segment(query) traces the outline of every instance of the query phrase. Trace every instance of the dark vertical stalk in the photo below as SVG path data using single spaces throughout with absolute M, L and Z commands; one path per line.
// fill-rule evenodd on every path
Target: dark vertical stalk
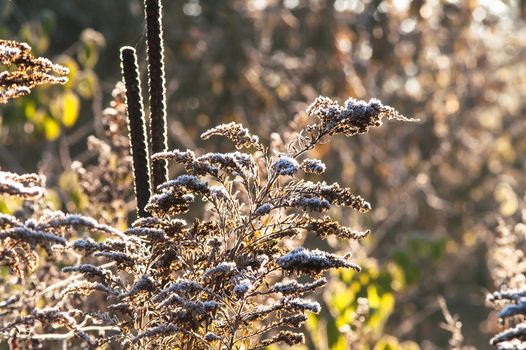
M 146 127 L 139 77 L 136 52 L 134 48 L 130 47 L 123 47 L 121 50 L 121 65 L 123 77 L 126 88 L 126 99 L 131 145 L 131 151 L 133 159 L 133 164 L 135 185 L 135 189 L 137 200 L 137 211 L 139 217 L 146 217 L 150 215 L 144 209 L 151 195 L 150 182 L 149 152 L 148 149 Z
M 167 136 L 165 80 L 164 61 L 164 53 L 162 23 L 162 7 L 161 0 L 145 0 L 145 12 L 147 36 L 148 65 L 149 77 L 150 115 L 150 125 L 152 153 L 162 152 L 167 150 Z M 168 180 L 168 172 L 166 160 L 155 160 L 153 163 L 153 189 L 155 190 L 157 186 Z

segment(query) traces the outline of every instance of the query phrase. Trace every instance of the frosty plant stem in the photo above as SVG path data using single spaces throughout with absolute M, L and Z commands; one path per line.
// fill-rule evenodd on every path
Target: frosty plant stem
M 134 48 L 130 47 L 123 47 L 121 50 L 121 61 L 123 78 L 126 88 L 126 101 L 127 105 L 133 163 L 138 217 L 145 217 L 150 215 L 144 210 L 151 194 L 149 168 L 149 159 L 144 112 L 141 93 L 136 53 Z
M 146 27 L 147 35 L 149 86 L 150 108 L 150 117 L 151 147 L 153 153 L 163 152 L 167 150 L 167 139 L 166 130 L 167 128 L 166 115 L 165 75 L 164 68 L 164 48 L 162 34 L 162 7 L 161 0 L 145 0 L 145 7 Z M 152 181 L 154 189 L 161 184 L 168 180 L 167 161 L 163 159 L 153 160 L 152 169 Z

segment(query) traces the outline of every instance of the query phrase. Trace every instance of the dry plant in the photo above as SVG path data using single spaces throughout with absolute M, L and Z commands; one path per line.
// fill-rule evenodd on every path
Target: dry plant
M 526 243 L 526 210 L 522 211 L 522 222 L 510 227 L 500 220 L 497 230 L 498 235 L 489 256 L 490 269 L 498 291 L 488 295 L 487 300 L 498 312 L 499 323 L 505 327 L 503 331 L 492 338 L 490 342 L 500 350 L 517 349 L 526 349 L 526 260 L 524 254 Z
M 350 99 L 342 106 L 327 98 L 319 98 L 308 108 L 308 115 L 317 121 L 300 132 L 285 153 L 275 154 L 246 129 L 235 123 L 222 125 L 203 133 L 202 137 L 225 136 L 239 149 L 249 149 L 253 152 L 209 153 L 199 156 L 188 150 L 157 153 L 152 158 L 170 160 L 183 166 L 187 173 L 160 185 L 145 207 L 146 215 L 140 218 L 123 234 L 91 219 L 75 215 L 49 214 L 35 225 L 31 220 L 15 225 L 17 218 L 7 218 L 1 234 L 8 235 L 12 227 L 22 227 L 11 235 L 19 242 L 36 234 L 42 243 L 58 246 L 70 254 L 76 252 L 84 257 L 81 264 L 64 268 L 63 272 L 83 275 L 64 286 L 56 306 L 32 309 L 29 316 L 23 316 L 11 308 L 10 322 L 2 327 L 3 333 L 13 339 L 23 338 L 52 340 L 79 337 L 87 346 L 96 347 L 111 341 L 119 341 L 122 346 L 140 348 L 225 349 L 241 348 L 258 349 L 279 341 L 291 345 L 303 342 L 303 335 L 289 330 L 300 326 L 306 319 L 305 312 L 320 312 L 320 306 L 316 301 L 305 299 L 303 295 L 327 284 L 322 275 L 327 269 L 343 267 L 360 270 L 349 258 L 296 246 L 302 232 L 313 233 L 323 239 L 330 235 L 345 239 L 361 239 L 369 233 L 352 231 L 326 216 L 319 218 L 316 213 L 326 212 L 333 206 L 350 207 L 364 213 L 371 208 L 365 200 L 335 183 L 313 182 L 301 179 L 301 173 L 322 174 L 326 167 L 320 160 L 300 157 L 326 137 L 340 134 L 351 136 L 380 125 L 383 118 L 407 120 L 375 99 L 367 103 Z M 72 307 L 76 298 L 94 293 L 105 293 L 108 309 L 92 312 Z M 89 237 L 73 240 L 65 245 L 65 228 L 80 227 L 112 236 L 98 242 Z M 206 202 L 198 206 L 202 213 L 189 224 L 180 216 L 188 211 L 197 196 Z M 39 324 L 64 328 L 66 333 L 34 334 Z M 36 181 L 37 177 L 23 176 L 19 182 Z M 21 192 L 33 194 L 32 187 Z M 101 335 L 89 335 L 90 331 Z
M 52 245 L 67 245 L 62 233 L 57 235 L 47 231 L 48 226 L 56 223 L 57 213 L 48 212 L 41 220 L 31 220 L 23 221 L 13 216 L 0 213 L 0 261 L 9 267 L 17 276 L 22 277 L 27 272 L 35 268 L 39 258 L 37 248 L 42 248 L 50 253 Z M 8 68 L 16 66 L 15 70 L 0 72 L 0 103 L 5 103 L 9 100 L 28 94 L 33 87 L 43 84 L 63 84 L 67 82 L 68 69 L 52 62 L 45 58 L 35 58 L 30 54 L 31 50 L 29 44 L 6 40 L 0 40 L 0 64 Z M 0 196 L 18 198 L 29 202 L 41 200 L 45 193 L 44 187 L 45 179 L 37 174 L 28 174 L 20 175 L 8 172 L 0 171 Z M 19 212 L 19 216 L 23 216 L 28 213 L 32 214 L 39 208 L 29 205 Z M 53 72 L 59 77 L 52 75 Z
M 63 260 L 52 265 L 54 279 L 44 279 L 39 292 L 21 296 L 11 293 L 13 298 L 0 303 L 2 319 L 0 333 L 15 348 L 38 342 L 60 341 L 66 347 L 71 343 L 94 349 L 105 344 L 134 349 L 262 349 L 274 343 L 294 345 L 305 341 L 299 327 L 307 320 L 306 312 L 320 313 L 321 305 L 305 295 L 327 285 L 324 272 L 337 268 L 361 269 L 350 258 L 319 249 L 309 249 L 301 244 L 306 235 L 312 234 L 321 239 L 333 236 L 343 240 L 359 240 L 370 234 L 343 226 L 326 214 L 334 207 L 346 207 L 364 213 L 371 209 L 370 204 L 348 188 L 318 180 L 327 168 L 321 160 L 309 158 L 308 152 L 336 135 L 355 136 L 381 125 L 383 118 L 412 122 L 374 98 L 367 102 L 350 98 L 342 105 L 327 97 L 318 97 L 307 109 L 308 125 L 297 131 L 293 140 L 285 146 L 276 134 L 270 147 L 242 125 L 234 122 L 217 126 L 203 133 L 200 138 L 226 137 L 234 144 L 235 152 L 197 154 L 191 150 L 166 151 L 164 85 L 162 57 L 161 4 L 159 0 L 146 0 L 150 85 L 151 122 L 161 124 L 150 127 L 151 137 L 147 133 L 135 49 L 126 46 L 120 51 L 130 135 L 138 219 L 124 232 L 85 216 L 38 210 L 27 220 L 3 214 L 0 229 L 6 264 L 24 280 L 24 271 L 35 269 L 40 246 Z M 91 144 L 98 145 L 102 169 L 74 165 L 94 207 L 111 214 L 124 204 L 115 199 L 125 192 L 126 177 L 123 171 L 129 163 L 129 155 L 121 149 L 125 143 L 119 135 L 122 124 L 124 90 L 119 86 L 114 93 L 113 109 L 104 114 L 110 119 L 110 145 L 91 138 Z M 5 174 L 0 188 L 6 193 L 31 199 L 40 198 L 43 192 L 38 176 Z M 110 168 L 106 150 L 116 146 L 123 157 L 118 165 Z M 168 180 L 165 165 L 169 161 L 185 173 Z M 37 298 L 46 295 L 44 306 Z M 69 265 L 58 272 L 59 265 Z M 95 209 L 91 214 L 99 219 Z M 8 255 L 20 251 L 14 258 Z
M 451 335 L 448 343 L 451 350 L 474 350 L 474 347 L 468 346 L 463 345 L 464 341 L 464 337 L 462 334 L 462 323 L 459 319 L 458 315 L 452 315 L 449 310 L 446 303 L 445 299 L 442 297 L 438 297 L 438 303 L 439 305 L 445 320 L 446 321 L 439 326 L 445 330 L 452 334 Z
M 31 55 L 31 49 L 28 44 L 7 40 L 0 40 L 0 64 L 10 69 L 0 73 L 0 103 L 6 103 L 11 99 L 27 95 L 35 86 L 45 84 L 65 84 L 67 81 L 67 75 L 69 71 L 66 67 L 53 63 L 49 60 L 41 57 L 36 58 Z
M 131 159 L 127 126 L 127 110 L 125 100 L 126 91 L 123 83 L 119 82 L 115 87 L 112 94 L 113 99 L 109 107 L 103 110 L 101 123 L 105 134 L 100 138 L 89 136 L 87 142 L 88 150 L 96 155 L 96 160 L 95 164 L 85 165 L 77 161 L 73 162 L 72 167 L 78 177 L 83 193 L 86 197 L 89 204 L 85 209 L 86 214 L 97 218 L 100 222 L 122 228 L 127 225 L 129 211 L 135 209 L 128 204 L 132 201 L 132 193 L 130 189 L 134 178 L 130 173 Z
M 38 255 L 35 249 L 38 246 L 50 251 L 51 245 L 56 244 L 66 245 L 66 241 L 63 237 L 51 234 L 42 229 L 41 223 L 30 221 L 22 222 L 14 216 L 4 214 L 0 214 L 0 225 L 1 229 L 0 234 L 1 239 L 0 248 L 0 258 L 3 263 L 9 266 L 16 275 L 23 276 L 24 271 L 33 269 L 38 261 Z M 41 186 L 43 181 L 37 174 L 31 174 L 19 175 L 7 172 L 0 172 L 0 195 L 17 197 L 28 200 L 35 200 L 40 198 L 44 195 L 44 190 Z
M 97 223 L 93 218 L 81 215 L 72 215 L 57 211 L 48 210 L 42 198 L 45 194 L 43 177 L 33 174 L 18 175 L 6 172 L 0 172 L 0 196 L 5 197 L 15 197 L 26 201 L 23 207 L 13 215 L 0 214 L 0 263 L 11 270 L 14 275 L 1 275 L 0 293 L 4 299 L 0 304 L 0 336 L 9 339 L 10 349 L 31 348 L 36 347 L 39 342 L 51 339 L 60 339 L 61 336 L 53 335 L 51 338 L 37 334 L 33 331 L 27 334 L 20 333 L 19 322 L 31 323 L 46 315 L 47 308 L 42 310 L 37 307 L 40 305 L 65 303 L 58 290 L 72 281 L 65 279 L 60 270 L 64 263 L 74 264 L 74 260 L 68 260 L 66 256 L 55 254 L 59 248 L 65 248 L 72 237 L 84 233 L 95 237 L 100 234 L 121 235 L 123 234 L 108 226 Z M 55 325 L 65 325 L 79 334 L 75 324 L 57 316 L 53 320 L 46 318 Z M 44 251 L 48 256 L 42 259 Z

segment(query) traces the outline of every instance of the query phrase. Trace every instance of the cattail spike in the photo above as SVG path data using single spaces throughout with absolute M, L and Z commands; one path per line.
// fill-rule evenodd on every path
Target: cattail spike
M 149 83 L 150 109 L 150 124 L 152 153 L 157 153 L 167 151 L 167 135 L 165 82 L 164 59 L 164 52 L 162 24 L 162 7 L 161 0 L 145 0 L 145 12 L 147 36 Z M 154 190 L 161 184 L 168 180 L 168 176 L 167 161 L 163 159 L 153 160 L 153 186 Z
M 137 200 L 137 211 L 139 217 L 145 217 L 149 216 L 145 209 L 151 194 L 149 168 L 149 155 L 146 132 L 144 111 L 141 93 L 136 53 L 134 48 L 130 47 L 123 47 L 121 50 L 121 65 L 123 77 L 126 88 L 126 101 L 128 112 L 128 116 L 131 144 L 131 151 L 133 158 L 135 189 Z

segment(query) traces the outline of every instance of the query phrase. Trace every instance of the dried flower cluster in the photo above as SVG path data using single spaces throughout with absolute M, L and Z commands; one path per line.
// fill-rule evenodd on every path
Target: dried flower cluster
M 0 171 L 0 196 L 20 198 L 24 201 L 22 208 L 13 215 L 0 214 L 0 264 L 14 273 L 0 276 L 0 294 L 4 298 L 0 304 L 1 323 L 0 328 L 0 337 L 9 339 L 10 348 L 36 348 L 41 341 L 78 336 L 91 346 L 90 339 L 82 329 L 82 322 L 77 323 L 74 318 L 83 314 L 56 292 L 70 282 L 60 272 L 61 263 L 73 264 L 75 260 L 68 260 L 66 256 L 61 256 L 61 262 L 55 259 L 60 258 L 57 252 L 64 251 L 72 238 L 81 235 L 94 236 L 106 235 L 126 237 L 120 232 L 109 226 L 97 223 L 93 218 L 80 215 L 65 214 L 59 211 L 47 210 L 43 198 L 45 194 L 43 178 L 35 174 L 18 175 Z M 64 328 L 71 332 L 64 335 L 38 333 L 39 325 L 47 325 L 57 328 Z M 50 306 L 42 309 L 43 302 Z M 59 304 L 65 311 L 59 311 Z M 46 264 L 40 262 L 48 260 Z
M 366 212 L 371 206 L 348 188 L 300 180 L 299 158 L 305 149 L 298 149 L 293 153 L 271 156 L 271 150 L 261 145 L 256 137 L 238 124 L 222 125 L 203 135 L 219 134 L 231 139 L 235 145 L 255 149 L 250 153 L 207 153 L 199 156 L 190 151 L 163 152 L 154 155 L 154 159 L 167 159 L 183 166 L 186 173 L 159 186 L 146 207 L 151 216 L 138 219 L 123 236 L 100 242 L 83 239 L 72 242 L 67 248 L 91 257 L 97 257 L 105 263 L 113 263 L 113 269 L 102 269 L 96 265 L 82 264 L 64 271 L 83 274 L 88 279 L 70 287 L 63 293 L 88 295 L 94 292 L 107 294 L 108 308 L 119 321 L 104 326 L 120 328 L 110 339 L 120 341 L 122 346 L 139 348 L 226 349 L 240 348 L 257 349 L 279 342 L 291 345 L 303 342 L 303 336 L 286 329 L 299 327 L 306 319 L 305 312 L 320 312 L 320 305 L 304 296 L 327 283 L 320 275 L 332 268 L 360 268 L 346 258 L 319 250 L 310 250 L 303 247 L 289 248 L 305 234 L 311 232 L 322 238 L 333 235 L 343 239 L 361 239 L 368 232 L 355 232 L 326 217 L 317 220 L 312 214 L 328 210 L 332 206 L 340 206 Z M 204 202 L 201 218 L 194 216 L 193 222 L 187 223 L 184 216 L 199 198 Z M 133 277 L 124 284 L 119 276 L 124 272 Z M 312 281 L 297 282 L 300 276 L 310 276 Z M 92 342 L 105 342 L 105 338 L 93 338 Z M 310 160 L 306 163 L 320 165 L 320 161 Z
M 42 187 L 44 181 L 41 177 L 35 174 L 29 174 L 19 175 L 12 173 L 0 171 L 0 195 L 4 195 L 13 196 L 26 199 L 39 199 L 44 195 L 44 191 Z
M 309 125 L 299 133 L 297 138 L 288 144 L 288 150 L 292 155 L 297 156 L 311 149 L 326 137 L 341 134 L 345 136 L 352 136 L 361 133 L 367 133 L 371 127 L 377 127 L 382 125 L 382 119 L 385 118 L 408 122 L 414 122 L 418 120 L 407 118 L 401 115 L 392 107 L 383 105 L 378 99 L 372 99 L 368 102 L 357 100 L 353 98 L 349 98 L 342 107 L 338 102 L 326 97 L 318 97 L 308 108 L 306 112 L 308 116 L 317 118 L 317 123 Z M 314 165 L 309 159 L 301 166 L 308 172 L 312 172 L 316 173 L 324 171 L 323 163 Z
M 154 159 L 164 159 L 181 165 L 186 173 L 159 185 L 146 208 L 151 216 L 140 218 L 124 233 L 81 216 L 49 213 L 38 221 L 27 220 L 24 224 L 13 218 L 3 219 L 2 234 L 22 240 L 31 248 L 40 243 L 63 246 L 60 250 L 82 256 L 79 264 L 64 268 L 62 273 L 73 277 L 72 282 L 61 287 L 60 298 L 46 309 L 34 308 L 30 315 L 11 318 L 9 323 L 3 325 L 3 333 L 12 338 L 38 338 L 37 325 L 57 327 L 65 331 L 59 335 L 68 341 L 80 341 L 84 346 L 93 348 L 108 342 L 118 342 L 120 346 L 131 348 L 232 349 L 236 348 L 259 349 L 274 343 L 293 345 L 303 342 L 303 334 L 291 330 L 300 327 L 305 321 L 307 312 L 319 313 L 321 305 L 305 296 L 328 283 L 321 275 L 331 268 L 360 268 L 345 257 L 316 249 L 312 250 L 297 245 L 305 234 L 313 233 L 324 240 L 330 234 L 342 239 L 361 239 L 369 233 L 351 230 L 326 216 L 318 219 L 314 213 L 327 211 L 332 206 L 348 207 L 363 212 L 370 210 L 370 204 L 340 185 L 301 180 L 301 171 L 323 168 L 323 163 L 315 159 L 299 160 L 306 148 L 297 149 L 292 153 L 272 156 L 272 149 L 263 146 L 249 131 L 238 124 L 222 125 L 203 135 L 220 134 L 253 152 L 207 153 L 198 156 L 194 152 L 177 150 L 155 154 Z M 96 315 L 74 302 L 78 297 L 92 298 L 99 294 L 105 295 L 106 305 Z M 5 175 L 9 181 L 18 184 L 20 194 L 29 192 L 24 185 L 37 180 L 36 176 Z M 69 230 L 81 228 L 93 233 L 70 241 Z M 89 167 L 80 171 L 84 179 L 93 179 L 96 169 Z M 92 200 L 110 204 L 113 200 L 91 196 Z M 118 169 L 109 167 L 108 172 L 109 179 L 118 174 Z M 94 233 L 102 238 L 97 241 L 90 238 Z M 101 207 L 103 211 L 113 211 L 112 207 Z M 107 111 L 106 116 L 116 115 Z M 204 204 L 195 204 L 200 199 Z M 192 209 L 192 215 L 185 216 Z M 193 212 L 200 209 L 200 215 Z
M 33 250 L 37 245 L 49 249 L 51 243 L 58 244 L 65 244 L 64 239 L 39 230 L 35 222 L 23 223 L 13 216 L 5 214 L 0 214 L 0 261 L 5 265 L 10 266 L 13 271 L 19 276 L 23 275 L 24 271 L 34 268 L 38 260 L 38 254 Z M 31 174 L 19 175 L 7 172 L 0 172 L 0 195 L 16 197 L 29 200 L 35 200 L 40 198 L 44 195 L 43 184 L 43 179 L 35 174 Z
M 523 222 L 516 224 L 510 229 L 501 219 L 497 232 L 499 233 L 490 256 L 491 269 L 496 286 L 499 290 L 487 296 L 487 301 L 497 309 L 499 321 L 506 329 L 492 338 L 490 343 L 498 348 L 503 350 L 512 349 L 526 349 L 526 260 L 524 253 L 526 246 L 526 209 L 523 213 Z
M 0 73 L 0 103 L 7 103 L 8 100 L 22 96 L 27 95 L 35 86 L 45 84 L 64 84 L 68 81 L 66 76 L 69 72 L 68 68 L 53 63 L 49 60 L 41 57 L 36 58 L 31 55 L 31 47 L 27 44 L 14 41 L 4 40 L 0 40 L 0 64 L 8 68 L 16 65 L 16 69 L 8 70 Z
M 132 209 L 128 204 L 131 199 L 133 178 L 130 174 L 131 162 L 129 139 L 127 133 L 127 126 L 125 96 L 125 86 L 119 82 L 113 90 L 113 100 L 108 108 L 103 111 L 101 123 L 104 129 L 104 137 L 100 139 L 94 136 L 88 137 L 88 150 L 96 154 L 96 163 L 85 167 L 79 162 L 73 162 L 72 167 L 79 178 L 82 189 L 90 204 L 86 209 L 86 214 L 97 218 L 101 222 L 119 227 L 123 227 L 127 224 L 128 214 Z

